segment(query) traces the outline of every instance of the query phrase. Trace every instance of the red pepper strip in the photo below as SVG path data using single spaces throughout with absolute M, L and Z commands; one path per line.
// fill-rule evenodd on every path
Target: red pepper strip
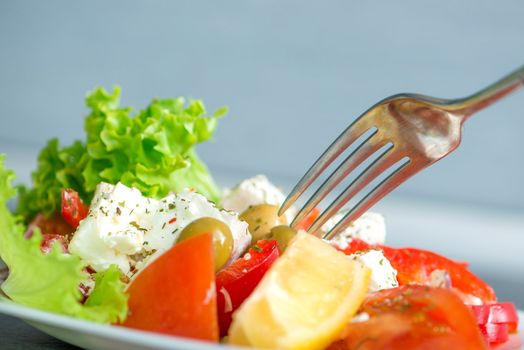
M 508 330 L 511 334 L 512 333 L 516 332 L 518 325 L 518 316 L 515 305 L 510 302 L 499 302 L 501 303 L 496 303 L 480 305 L 471 305 L 470 307 L 476 317 L 478 325 L 497 324 L 507 324 Z
M 483 325 L 479 325 L 480 330 L 482 334 L 486 340 L 489 344 L 500 343 L 507 342 L 509 334 L 508 329 L 508 324 L 485 324 Z
M 320 210 L 318 208 L 314 208 L 302 221 L 297 224 L 296 228 L 297 230 L 301 229 L 306 230 L 308 230 L 320 214 Z
M 521 350 L 522 348 L 522 343 L 521 336 L 517 334 L 510 334 L 507 341 L 503 343 L 494 344 L 490 344 L 490 349 L 493 350 Z
M 220 335 L 226 336 L 232 320 L 232 314 L 252 292 L 258 284 L 266 272 L 280 254 L 276 240 L 259 240 L 255 248 L 251 248 L 245 255 L 237 260 L 231 265 L 219 272 L 216 276 L 217 304 Z
M 461 292 L 468 295 L 472 295 L 479 298 L 485 303 L 489 303 L 496 302 L 496 295 L 492 288 L 485 282 L 471 272 L 467 268 L 463 263 L 457 262 L 440 255 L 433 252 L 414 248 L 395 248 L 379 245 L 371 245 L 361 240 L 353 239 L 346 248 L 341 250 L 346 254 L 351 254 L 358 251 L 373 249 L 381 249 L 394 268 L 398 271 L 397 278 L 400 285 L 414 284 L 428 284 L 430 281 L 430 275 L 435 270 L 444 270 L 448 272 L 451 279 L 452 286 Z

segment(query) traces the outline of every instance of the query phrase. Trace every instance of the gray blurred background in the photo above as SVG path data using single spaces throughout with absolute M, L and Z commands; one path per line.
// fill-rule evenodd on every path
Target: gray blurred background
M 122 85 L 122 104 L 143 108 L 153 96 L 168 97 L 180 95 L 204 99 L 209 111 L 223 105 L 230 106 L 230 114 L 220 122 L 214 141 L 199 148 L 199 152 L 224 186 L 262 172 L 287 190 L 337 134 L 370 105 L 389 95 L 401 92 L 415 92 L 442 97 L 460 97 L 471 93 L 524 64 L 524 1 L 518 0 L 496 2 L 492 0 L 448 1 L 188 1 L 0 1 L 0 152 L 8 153 L 8 164 L 18 172 L 19 181 L 27 182 L 38 151 L 49 137 L 59 136 L 64 145 L 83 137 L 84 95 L 95 86 Z M 463 144 L 458 151 L 410 181 L 377 208 L 386 215 L 392 245 L 412 245 L 430 248 L 472 263 L 472 269 L 494 284 L 502 299 L 513 299 L 524 309 L 524 255 L 524 97 L 524 90 L 474 116 L 466 127 Z

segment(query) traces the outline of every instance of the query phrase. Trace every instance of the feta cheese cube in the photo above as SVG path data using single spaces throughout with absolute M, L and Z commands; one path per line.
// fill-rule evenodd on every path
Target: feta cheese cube
M 85 260 L 96 270 L 105 270 L 111 265 L 116 263 L 125 275 L 130 269 L 128 255 L 137 253 L 142 250 L 145 232 L 149 221 L 145 212 L 148 202 L 137 189 L 130 188 L 120 183 L 114 186 L 106 183 L 101 183 L 97 188 L 87 217 L 82 220 L 69 245 L 70 252 L 79 256 Z
M 330 241 L 342 249 L 346 248 L 353 238 L 361 239 L 369 244 L 384 244 L 386 235 L 386 230 L 384 217 L 380 214 L 371 212 L 366 212 L 351 224 L 342 232 Z M 327 232 L 333 228 L 344 216 L 346 212 L 339 212 L 328 220 L 322 227 L 322 231 Z
M 183 228 L 193 221 L 203 217 L 211 217 L 222 221 L 230 228 L 234 242 L 232 255 L 228 263 L 238 258 L 245 250 L 251 242 L 251 236 L 248 230 L 248 224 L 238 218 L 238 214 L 228 211 L 218 209 L 215 204 L 202 195 L 191 191 L 187 190 L 177 194 L 171 194 L 159 201 L 160 205 L 156 210 L 154 215 L 155 219 L 151 229 L 146 235 L 145 240 L 149 243 L 143 247 L 148 251 L 156 251 L 155 256 L 160 254 L 171 247 L 177 240 Z
M 282 191 L 271 183 L 269 181 L 264 175 L 257 175 L 257 176 L 244 180 L 232 189 L 226 189 L 221 203 L 222 207 L 227 210 L 231 210 L 236 212 L 241 213 L 251 206 L 261 204 L 279 205 L 284 201 L 285 197 Z
M 369 293 L 385 289 L 398 287 L 397 274 L 397 270 L 393 268 L 388 259 L 386 258 L 381 250 L 376 250 L 372 249 L 367 251 L 359 252 L 350 255 L 347 257 L 358 262 L 359 262 L 371 270 L 371 275 L 368 290 Z
M 238 258 L 248 246 L 251 240 L 247 223 L 241 221 L 235 213 L 219 209 L 202 195 L 191 191 L 184 191 L 178 194 L 171 194 L 160 200 L 144 197 L 137 189 L 128 187 L 120 183 L 115 186 L 102 182 L 97 188 L 87 217 L 82 220 L 69 245 L 70 252 L 79 256 L 97 271 L 105 271 L 111 264 L 116 264 L 122 272 L 130 277 L 174 245 L 184 227 L 191 222 L 202 217 L 212 217 L 223 221 L 231 230 L 234 242 L 232 255 L 229 262 Z

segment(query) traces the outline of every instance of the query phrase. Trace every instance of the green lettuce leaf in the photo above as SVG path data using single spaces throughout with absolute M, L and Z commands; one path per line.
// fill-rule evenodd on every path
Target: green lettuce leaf
M 42 213 L 49 215 L 55 212 L 60 208 L 61 202 L 61 197 L 60 193 L 63 188 L 74 188 L 79 194 L 84 201 L 91 200 L 90 195 L 84 189 L 84 180 L 81 171 L 82 167 L 80 163 L 82 158 L 85 153 L 85 147 L 81 142 L 77 141 L 70 146 L 61 148 L 57 139 L 51 139 L 41 151 L 38 157 L 38 169 L 32 174 L 33 188 L 29 190 L 24 186 L 19 186 L 19 198 L 17 212 L 27 220 L 29 220 L 37 214 Z
M 21 217 L 13 215 L 9 210 L 7 204 L 9 199 L 16 195 L 16 190 L 10 185 L 15 173 L 4 168 L 5 155 L 0 155 L 0 256 L 9 269 L 9 276 L 1 286 L 4 293 L 16 302 L 30 307 L 104 323 L 112 323 L 125 319 L 127 312 L 127 297 L 124 292 L 125 284 L 120 281 L 120 272 L 116 266 L 96 276 L 96 285 L 91 295 L 83 305 L 80 301 L 82 297 L 79 288 L 80 283 L 86 280 L 87 275 L 84 271 L 86 264 L 81 261 L 79 257 L 63 253 L 59 244 L 55 244 L 48 254 L 44 254 L 40 251 L 41 235 L 37 229 L 30 239 L 25 239 L 23 235 L 25 230 Z
M 136 187 L 145 195 L 158 198 L 166 195 L 170 192 L 178 192 L 187 187 L 191 187 L 211 200 L 218 201 L 220 194 L 204 163 L 198 157 L 195 150 L 196 145 L 211 138 L 217 126 L 217 120 L 228 112 L 226 108 L 221 108 L 209 117 L 201 100 L 192 100 L 187 102 L 181 97 L 173 99 L 154 99 L 148 107 L 133 116 L 131 108 L 122 108 L 119 101 L 120 89 L 116 86 L 112 94 L 99 87 L 87 96 L 86 105 L 92 110 L 85 121 L 86 142 L 77 142 L 68 147 L 60 148 L 57 140 L 51 140 L 40 154 L 37 169 L 33 174 L 33 188 L 29 190 L 25 188 L 21 188 L 19 205 L 17 211 L 27 220 L 41 212 L 48 215 L 58 210 L 60 205 L 60 191 L 64 188 L 74 188 L 86 202 L 91 199 L 95 188 L 102 181 L 114 184 L 120 181 L 126 185 Z

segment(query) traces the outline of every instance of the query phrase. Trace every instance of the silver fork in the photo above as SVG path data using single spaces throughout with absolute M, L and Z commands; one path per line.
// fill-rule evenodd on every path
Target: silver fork
M 316 191 L 296 215 L 290 226 L 295 227 L 347 176 L 372 155 L 383 149 L 383 153 L 349 184 L 347 188 L 320 214 L 308 231 L 324 238 L 329 239 L 334 237 L 386 195 L 413 175 L 454 151 L 460 144 L 462 127 L 465 121 L 472 115 L 513 92 L 524 85 L 524 65 L 510 74 L 482 90 L 468 97 L 459 99 L 442 99 L 414 94 L 400 94 L 389 97 L 375 104 L 349 125 L 316 161 L 291 191 L 279 210 L 280 215 L 289 209 L 331 163 L 358 139 L 366 133 L 371 133 L 338 167 Z M 320 229 L 325 222 L 344 207 L 347 202 L 388 169 L 394 169 L 391 173 L 359 201 L 330 231 L 323 234 Z

